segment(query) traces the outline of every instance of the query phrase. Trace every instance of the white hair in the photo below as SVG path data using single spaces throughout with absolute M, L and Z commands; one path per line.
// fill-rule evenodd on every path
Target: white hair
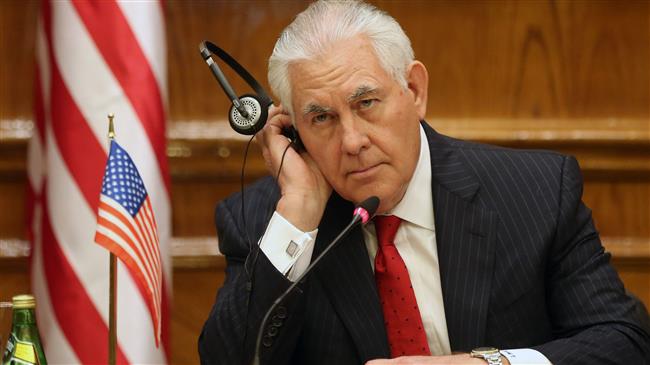
M 410 41 L 399 24 L 391 16 L 371 5 L 358 1 L 333 1 L 319 0 L 300 13 L 291 24 L 284 29 L 279 38 L 269 59 L 268 78 L 272 90 L 286 109 L 292 114 L 291 99 L 291 86 L 289 80 L 289 67 L 291 63 L 314 58 L 325 53 L 335 42 L 351 38 L 358 35 L 365 35 L 370 41 L 383 69 L 403 87 L 407 88 L 406 69 L 415 58 Z

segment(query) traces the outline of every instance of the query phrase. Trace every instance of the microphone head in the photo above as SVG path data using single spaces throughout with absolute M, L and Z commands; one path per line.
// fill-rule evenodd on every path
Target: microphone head
M 206 45 L 206 41 L 204 41 L 199 44 L 199 49 L 202 56 L 204 60 L 206 60 L 211 57 L 211 54 L 209 50 L 207 49 Z
M 380 203 L 380 199 L 376 195 L 368 198 L 362 202 L 356 207 L 354 211 L 354 215 L 359 215 L 361 218 L 362 224 L 366 224 L 370 219 L 374 215 L 378 208 Z

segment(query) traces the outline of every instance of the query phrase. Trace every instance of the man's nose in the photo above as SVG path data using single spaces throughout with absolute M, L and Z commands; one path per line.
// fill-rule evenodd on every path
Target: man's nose
M 357 155 L 370 146 L 370 140 L 367 133 L 367 123 L 354 115 L 350 115 L 346 120 L 341 120 L 342 132 L 342 148 L 343 152 L 352 155 Z

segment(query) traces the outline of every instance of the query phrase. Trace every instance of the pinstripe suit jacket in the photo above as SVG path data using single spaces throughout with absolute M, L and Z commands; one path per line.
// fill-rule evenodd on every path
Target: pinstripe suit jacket
M 626 295 L 623 286 L 602 247 L 589 210 L 581 201 L 582 180 L 576 159 L 551 152 L 512 150 L 460 141 L 439 134 L 423 122 L 431 151 L 433 200 L 441 280 L 451 351 L 465 351 L 483 345 L 505 348 L 534 347 L 556 364 L 650 363 L 650 330 L 641 315 L 640 303 Z M 273 314 L 261 352 L 261 360 L 274 364 L 359 364 L 371 359 L 389 357 L 389 349 L 373 273 L 360 229 L 356 229 L 324 258 L 321 264 Z M 216 212 L 220 249 L 227 259 L 226 278 L 199 339 L 199 350 L 202 363 L 242 364 L 250 362 L 258 327 L 265 312 L 290 283 L 272 265 L 260 250 L 256 265 L 250 261 L 247 234 L 254 243 L 262 236 L 279 196 L 277 185 L 269 177 L 247 188 L 245 195 L 246 225 L 242 221 L 241 195 L 237 194 L 220 203 Z M 319 253 L 349 221 L 353 206 L 333 192 L 320 225 L 314 255 Z M 247 288 L 248 278 L 252 278 L 252 286 Z

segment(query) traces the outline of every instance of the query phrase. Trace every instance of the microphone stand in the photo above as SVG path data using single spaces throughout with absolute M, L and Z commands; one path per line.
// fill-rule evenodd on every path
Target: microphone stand
M 301 275 L 286 289 L 284 293 L 275 300 L 264 316 L 258 331 L 256 342 L 254 358 L 253 357 L 252 365 L 260 365 L 259 351 L 263 332 L 267 322 L 272 312 L 284 299 L 300 282 L 337 243 L 355 226 L 363 220 L 362 215 L 360 214 L 355 214 L 352 220 L 330 244 L 318 255 Z

